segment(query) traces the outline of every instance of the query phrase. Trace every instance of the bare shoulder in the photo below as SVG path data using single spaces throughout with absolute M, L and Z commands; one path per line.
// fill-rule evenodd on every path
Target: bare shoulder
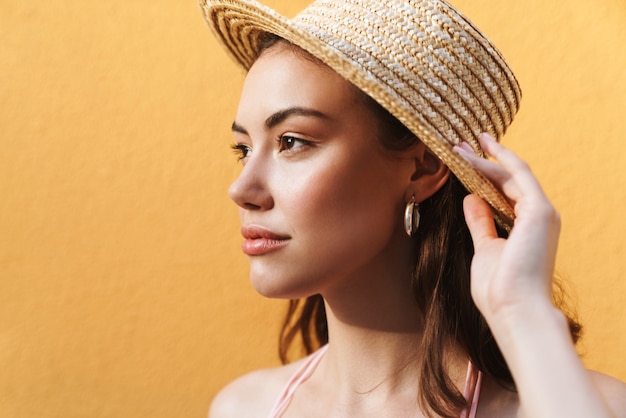
M 616 417 L 626 418 L 626 383 L 605 374 L 595 371 L 590 370 L 589 374 L 592 381 L 601 394 L 602 397 L 612 410 Z
M 297 370 L 303 359 L 284 366 L 274 368 L 258 370 L 241 376 L 222 389 L 213 400 L 209 413 L 209 418 L 243 417 L 241 418 L 268 417 L 274 405 L 290 378 Z

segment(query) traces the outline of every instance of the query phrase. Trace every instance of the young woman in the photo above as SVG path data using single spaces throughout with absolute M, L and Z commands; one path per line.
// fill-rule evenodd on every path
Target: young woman
M 284 329 L 281 352 L 300 334 L 310 356 L 282 367 L 254 372 L 228 385 L 213 401 L 210 417 L 427 417 L 595 417 L 626 416 L 626 386 L 613 378 L 585 370 L 573 347 L 579 326 L 553 305 L 553 272 L 560 220 L 529 168 L 519 158 L 496 142 L 513 118 L 520 96 L 518 83 L 499 54 L 483 35 L 447 3 L 440 1 L 318 1 L 291 21 L 252 1 L 208 0 L 202 4 L 210 26 L 248 72 L 232 128 L 242 172 L 229 191 L 240 210 L 244 253 L 249 256 L 251 281 L 256 290 L 267 297 L 293 300 Z M 484 153 L 495 161 L 479 158 Z

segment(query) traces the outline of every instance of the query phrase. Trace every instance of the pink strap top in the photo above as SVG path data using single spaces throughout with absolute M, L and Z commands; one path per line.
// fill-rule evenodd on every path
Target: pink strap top
M 309 378 L 312 374 L 328 349 L 328 345 L 325 345 L 310 356 L 306 362 L 297 371 L 290 379 L 270 414 L 270 418 L 279 418 L 289 404 L 299 386 Z M 470 404 L 469 410 L 463 410 L 460 418 L 475 418 L 479 399 L 482 377 L 482 373 L 478 370 L 469 361 L 464 391 L 464 397 Z
M 475 418 L 477 410 L 480 395 L 482 379 L 482 372 L 474 367 L 473 363 L 469 360 L 464 390 L 464 396 L 469 404 L 469 411 L 466 409 L 462 411 L 460 418 Z

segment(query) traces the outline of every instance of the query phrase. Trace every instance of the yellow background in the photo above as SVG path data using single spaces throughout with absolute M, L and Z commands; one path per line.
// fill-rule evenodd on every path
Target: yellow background
M 212 395 L 229 380 L 250 369 L 276 364 L 276 334 L 285 303 L 265 300 L 249 289 L 246 258 L 241 254 L 236 210 L 225 194 L 239 167 L 229 149 L 231 125 L 243 75 L 211 37 L 194 0 L 26 1 L 0 0 L 0 417 L 43 417 L 205 417 Z M 562 213 L 564 224 L 559 260 L 560 271 L 567 277 L 587 328 L 583 348 L 587 365 L 626 380 L 626 314 L 624 306 L 626 290 L 626 148 L 626 3 L 622 0 L 547 1 L 543 0 L 458 0 L 453 2 L 494 40 L 515 69 L 524 91 L 521 113 L 504 141 L 528 159 Z M 267 2 L 290 16 L 302 7 L 305 1 Z

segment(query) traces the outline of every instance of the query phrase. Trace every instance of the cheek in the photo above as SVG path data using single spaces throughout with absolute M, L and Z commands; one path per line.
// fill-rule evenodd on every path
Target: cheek
M 402 222 L 399 213 L 403 210 L 397 206 L 402 198 L 402 192 L 394 189 L 394 180 L 387 175 L 388 169 L 382 163 L 376 164 L 368 156 L 358 159 L 352 158 L 349 164 L 333 164 L 329 158 L 323 166 L 318 164 L 316 170 L 309 170 L 305 176 L 302 171 L 285 177 L 295 179 L 286 190 L 285 214 L 295 233 L 305 235 L 319 245 L 311 250 L 317 253 L 325 253 L 331 250 L 337 253 L 348 251 L 353 252 L 355 248 L 363 244 L 381 245 L 390 239 L 395 230 L 401 228 Z

